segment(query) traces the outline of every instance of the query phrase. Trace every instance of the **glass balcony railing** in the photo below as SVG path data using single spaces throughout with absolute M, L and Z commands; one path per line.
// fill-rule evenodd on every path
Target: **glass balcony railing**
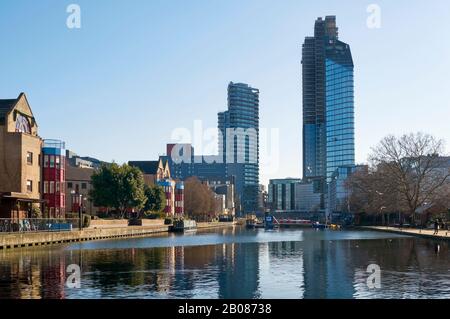
M 43 147 L 46 148 L 50 148 L 65 149 L 65 142 L 64 142 L 60 140 L 50 139 L 45 139 L 44 142 Z

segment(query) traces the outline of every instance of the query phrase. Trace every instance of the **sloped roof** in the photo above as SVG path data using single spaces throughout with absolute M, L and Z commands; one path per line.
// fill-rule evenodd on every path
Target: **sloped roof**
M 7 114 L 15 107 L 18 102 L 22 97 L 25 99 L 26 103 L 30 109 L 31 115 L 34 119 L 34 116 L 30 107 L 27 99 L 25 93 L 21 92 L 17 98 L 15 99 L 0 99 L 0 122 L 4 122 L 5 119 Z M 33 122 L 37 125 L 36 121 Z
M 157 174 L 157 173 L 159 166 L 160 161 L 130 161 L 129 160 L 128 165 L 136 167 L 140 169 L 144 174 L 148 174 L 153 175 Z
M 6 117 L 6 116 L 14 107 L 18 100 L 19 99 L 0 99 L 0 120 L 3 121 Z

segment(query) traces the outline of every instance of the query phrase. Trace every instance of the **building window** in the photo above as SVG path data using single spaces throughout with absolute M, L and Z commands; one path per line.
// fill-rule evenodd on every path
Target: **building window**
M 67 186 L 70 190 L 73 186 L 72 182 L 68 182 L 67 185 Z
M 48 187 L 49 186 L 47 181 L 44 181 L 44 194 L 47 194 L 49 190 Z
M 50 186 L 49 191 L 50 194 L 54 194 L 54 183 L 55 182 L 51 181 L 49 183 Z
M 33 190 L 32 180 L 27 180 L 26 184 L 27 188 L 27 192 L 32 192 Z
M 83 189 L 87 189 L 87 183 L 82 183 L 81 188 Z
M 55 208 L 53 207 L 51 207 L 50 210 L 50 217 L 54 217 L 54 212 Z
M 59 156 L 55 156 L 56 168 L 59 169 L 60 169 L 60 157 Z
M 54 168 L 55 166 L 55 156 L 51 155 L 49 156 L 50 162 L 49 168 L 50 166 L 50 168 Z
M 31 134 L 31 126 L 29 121 L 28 118 L 20 114 L 17 114 L 16 117 L 16 132 Z
M 44 155 L 44 168 L 48 168 L 49 166 L 49 157 L 48 155 Z
M 33 153 L 31 152 L 27 152 L 27 164 L 32 165 L 33 163 Z
M 56 182 L 56 193 L 59 193 L 60 191 L 60 182 Z

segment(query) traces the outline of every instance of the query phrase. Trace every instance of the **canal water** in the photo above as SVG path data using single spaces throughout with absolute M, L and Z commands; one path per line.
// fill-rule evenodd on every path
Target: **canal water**
M 450 253 L 448 243 L 372 231 L 341 231 L 302 229 L 291 229 L 268 231 L 262 229 L 250 230 L 240 227 L 206 230 L 186 234 L 166 234 L 143 238 L 97 241 L 40 248 L 0 251 L 0 298 L 218 298 L 450 298 Z M 80 265 L 80 288 L 67 286 L 69 275 L 66 268 L 71 265 Z M 379 276 L 368 271 L 368 266 L 375 264 L 380 267 Z M 76 282 L 77 275 L 70 277 L 73 286 Z

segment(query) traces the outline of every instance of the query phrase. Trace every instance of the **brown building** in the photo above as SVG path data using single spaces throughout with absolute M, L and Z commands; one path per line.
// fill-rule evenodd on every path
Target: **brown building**
M 164 211 L 167 214 L 173 216 L 182 216 L 184 213 L 184 186 L 183 182 L 177 181 L 171 178 L 171 174 L 169 165 L 167 161 L 164 163 L 161 158 L 157 161 L 130 161 L 128 165 L 139 168 L 143 172 L 144 180 L 147 185 L 160 185 L 164 190 L 166 201 L 166 205 Z
M 145 183 L 148 185 L 155 185 L 159 181 L 166 179 L 171 179 L 171 174 L 169 166 L 167 162 L 165 163 L 160 159 L 157 161 L 130 161 L 127 163 L 131 166 L 139 168 L 143 172 Z
M 0 100 L 0 218 L 23 218 L 30 217 L 33 206 L 39 207 L 40 202 L 41 151 L 42 145 L 42 141 L 38 134 L 38 127 L 30 106 L 24 93 L 21 93 L 17 99 L 6 99 Z
M 92 202 L 89 198 L 89 193 L 92 188 L 91 179 L 92 174 L 96 171 L 92 168 L 81 167 L 77 167 L 73 166 L 66 162 L 66 181 L 65 185 L 66 201 L 66 211 L 71 212 L 79 212 L 80 204 L 84 213 L 91 215 L 97 215 L 101 208 L 94 206 Z

